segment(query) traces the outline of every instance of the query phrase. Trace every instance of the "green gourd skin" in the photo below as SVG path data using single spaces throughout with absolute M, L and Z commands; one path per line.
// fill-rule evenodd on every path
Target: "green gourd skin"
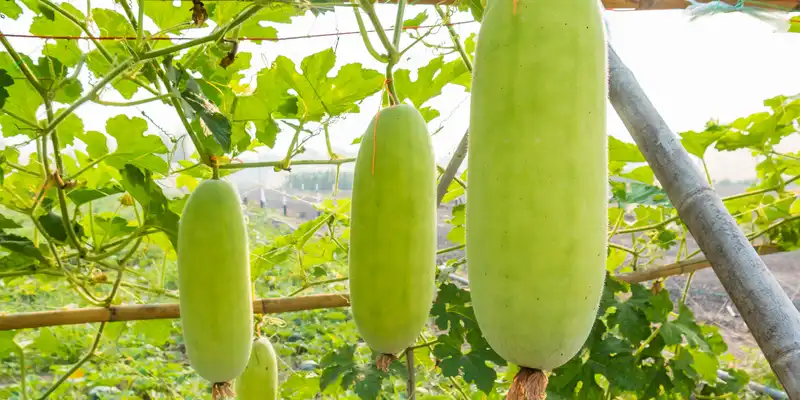
M 349 271 L 351 309 L 358 329 L 362 337 L 373 350 L 386 354 L 396 354 L 414 343 L 426 321 L 433 302 L 436 248 L 436 183 L 434 153 L 426 122 L 418 111 L 410 105 L 402 104 L 382 109 L 372 120 L 363 136 L 355 166 L 351 208 Z M 373 169 L 373 145 L 376 150 Z
M 198 185 L 187 201 L 180 219 L 178 241 L 178 280 L 180 303 L 180 315 L 186 352 L 191 366 L 201 377 L 215 383 L 233 380 L 243 372 L 249 360 L 252 340 L 253 320 L 250 279 L 248 239 L 245 221 L 238 193 L 232 185 L 222 180 L 206 180 Z
M 244 372 L 235 381 L 235 391 L 238 400 L 274 400 L 278 399 L 278 391 L 279 385 L 277 357 L 273 347 L 269 340 L 264 337 L 260 337 L 252 343 L 252 348 L 250 359 Z
M 607 139 L 606 135 L 607 51 L 601 10 L 596 0 L 518 0 L 515 8 L 513 0 L 489 0 L 478 36 L 471 95 L 466 218 L 468 270 L 472 302 L 479 327 L 492 348 L 507 361 L 530 369 L 551 370 L 569 361 L 580 349 L 592 328 L 604 284 L 607 237 Z

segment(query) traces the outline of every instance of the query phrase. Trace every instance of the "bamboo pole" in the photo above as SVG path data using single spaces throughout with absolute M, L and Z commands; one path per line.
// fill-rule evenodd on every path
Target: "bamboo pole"
M 661 278 L 695 272 L 712 266 L 705 257 L 701 257 L 655 267 L 633 272 L 616 275 L 615 277 L 620 280 L 629 283 L 639 283 Z M 755 246 L 758 254 L 767 256 L 762 257 L 765 264 L 770 265 L 771 261 L 777 263 L 777 259 L 773 260 L 767 255 L 783 253 L 773 246 Z M 800 251 L 788 252 L 788 254 L 795 254 L 800 256 Z
M 22 313 L 6 315 L 0 315 L 0 331 L 41 327 L 87 323 L 131 321 L 136 320 L 172 319 L 180 317 L 179 304 L 153 304 L 149 305 L 132 305 L 114 306 L 106 308 L 101 307 Z M 349 295 L 345 293 L 339 294 L 327 294 L 296 297 L 265 299 L 261 299 L 253 301 L 253 309 L 255 314 L 270 314 L 317 309 L 344 307 L 349 306 Z
M 128 321 L 158 319 L 171 319 L 180 317 L 178 304 L 165 304 L 135 305 L 116 306 L 109 308 L 100 307 L 0 315 L 0 331 L 88 323 Z M 338 293 L 297 297 L 263 299 L 254 301 L 253 306 L 255 314 L 272 314 L 297 311 L 343 307 L 349 306 L 349 297 L 347 293 Z M 655 267 L 636 272 L 614 275 L 617 279 L 632 284 L 693 272 L 709 267 L 709 263 L 704 257 Z M 800 256 L 800 250 L 789 252 L 780 252 L 771 246 L 756 246 L 766 265 L 775 266 L 786 263 L 786 257 Z M 455 274 L 450 274 L 450 278 L 464 286 L 468 285 L 468 281 L 465 277 Z
M 791 400 L 800 400 L 800 314 L 760 258 L 714 191 L 702 176 L 684 148 L 650 101 L 633 74 L 625 65 L 610 45 L 609 48 L 609 95 L 611 102 L 687 227 L 710 263 L 720 281 L 740 313 Z

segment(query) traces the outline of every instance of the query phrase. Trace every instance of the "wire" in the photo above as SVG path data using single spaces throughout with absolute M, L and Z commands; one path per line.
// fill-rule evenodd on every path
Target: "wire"
M 136 36 L 105 36 L 95 37 L 87 36 L 55 35 L 10 34 L 0 34 L 0 37 L 35 39 L 78 40 L 136 40 Z M 347 31 L 345 32 L 335 32 L 309 35 L 305 35 L 282 37 L 241 37 L 237 40 L 246 41 L 283 41 L 324 37 L 352 35 L 360 34 L 360 31 Z M 184 41 L 196 40 L 198 38 L 192 37 L 162 37 L 147 38 L 151 40 Z M 440 25 L 425 25 L 402 27 L 403 31 L 408 30 L 415 30 L 435 27 Z M 473 23 L 477 22 L 473 20 L 443 24 L 440 26 L 452 26 Z M 366 32 L 377 32 L 373 29 Z M 383 29 L 386 31 L 394 30 L 392 29 Z

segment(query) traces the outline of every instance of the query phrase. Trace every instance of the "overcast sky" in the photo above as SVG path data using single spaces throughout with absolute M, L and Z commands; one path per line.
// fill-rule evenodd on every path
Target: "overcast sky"
M 633 71 L 641 84 L 672 129 L 676 131 L 700 130 L 711 117 L 726 122 L 764 109 L 763 100 L 780 94 L 789 95 L 800 93 L 800 51 L 800 34 L 776 33 L 773 26 L 741 14 L 718 15 L 690 22 L 682 10 L 669 11 L 621 11 L 607 12 L 612 43 L 623 60 Z M 246 80 L 280 55 L 291 57 L 298 65 L 304 56 L 337 45 L 337 63 L 333 73 L 342 65 L 359 61 L 367 67 L 383 71 L 383 66 L 368 55 L 359 34 L 278 42 L 246 43 L 239 49 L 253 52 L 253 63 Z M 441 116 L 430 123 L 431 131 L 444 127 L 434 138 L 437 157 L 444 164 L 468 125 L 469 97 L 459 86 L 447 86 L 443 95 L 427 103 L 440 110 Z M 108 108 L 89 103 L 78 109 L 87 129 L 103 131 L 106 118 L 122 113 L 138 117 L 143 109 L 164 128 L 180 135 L 182 128 L 173 111 L 163 105 L 155 103 L 130 108 Z M 351 8 L 338 8 L 336 12 L 317 17 L 310 15 L 294 19 L 292 24 L 275 24 L 279 37 L 358 30 Z M 378 95 L 363 102 L 360 114 L 353 114 L 331 128 L 334 147 L 341 152 L 354 153 L 358 147 L 349 145 L 363 130 L 378 108 Z M 711 173 L 715 180 L 753 178 L 755 162 L 748 152 L 724 153 L 710 151 L 707 157 Z M 399 67 L 413 70 L 427 63 L 436 53 L 419 44 L 405 56 Z M 240 158 L 270 160 L 281 158 L 291 137 L 287 133 L 279 136 L 275 149 Z M 45 42 L 41 39 L 11 39 L 14 46 L 23 53 L 37 58 Z M 32 16 L 26 14 L 17 21 L 2 20 L 3 33 L 27 33 Z M 610 134 L 625 141 L 633 141 L 609 105 L 608 129 Z M 385 26 L 392 26 L 396 6 L 378 6 L 378 12 Z M 434 22 L 435 12 L 427 6 L 408 6 L 407 19 L 426 9 L 430 16 L 428 23 Z M 477 23 L 457 25 L 456 30 L 464 39 L 480 27 Z M 92 7 L 122 9 L 111 0 L 93 0 Z M 320 138 L 310 143 L 317 156 L 325 154 L 324 140 Z M 800 149 L 800 140 L 792 138 L 785 141 L 784 150 L 793 151 Z M 446 44 L 449 40 L 446 30 L 442 29 L 429 40 Z M 471 21 L 471 14 L 463 13 L 454 16 L 453 21 Z M 192 37 L 204 35 L 206 29 L 185 31 Z M 86 2 L 73 1 L 73 5 L 84 12 Z M 121 97 L 105 93 L 103 99 L 121 101 Z M 140 90 L 137 99 L 150 96 Z M 84 42 L 81 48 L 90 49 L 90 43 Z M 403 42 L 407 44 L 412 40 L 406 35 Z M 373 42 L 379 47 L 378 39 L 373 35 Z M 145 29 L 156 30 L 152 23 Z

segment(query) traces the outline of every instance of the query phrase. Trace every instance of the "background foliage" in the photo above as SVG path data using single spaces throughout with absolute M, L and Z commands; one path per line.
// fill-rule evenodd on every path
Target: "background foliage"
M 395 67 L 401 49 L 389 42 L 385 54 L 373 48 L 369 53 L 388 65 L 386 73 L 352 62 L 334 71 L 338 53 L 332 48 L 310 54 L 298 64 L 283 55 L 258 72 L 254 84 L 242 83 L 243 71 L 251 67 L 252 53 L 237 50 L 239 38 L 277 38 L 276 24 L 289 24 L 294 16 L 331 12 L 331 3 L 219 2 L 176 7 L 170 2 L 115 2 L 114 9 L 92 8 L 89 16 L 70 3 L 45 0 L 0 1 L 0 15 L 9 20 L 33 13 L 30 34 L 126 36 L 126 40 L 93 41 L 93 50 L 83 53 L 71 39 L 48 39 L 39 58 L 17 53 L 6 37 L 0 37 L 0 130 L 16 144 L 0 150 L 0 299 L 7 313 L 90 306 L 176 302 L 177 296 L 174 246 L 181 210 L 189 192 L 219 164 L 222 177 L 242 168 L 265 167 L 292 172 L 286 185 L 290 189 L 350 190 L 352 175 L 338 171 L 347 160 L 331 151 L 328 127 L 353 112 L 365 98 L 390 92 L 419 108 L 429 122 L 441 115 L 430 103 L 449 84 L 468 90 L 475 37 L 460 38 L 451 30 L 453 44 L 416 71 Z M 745 388 L 750 379 L 776 385 L 772 374 L 736 362 L 716 326 L 698 324 L 683 297 L 670 296 L 661 279 L 646 285 L 624 283 L 614 276 L 653 266 L 666 251 L 677 251 L 677 260 L 691 258 L 688 233 L 635 146 L 609 137 L 610 239 L 631 238 L 628 244 L 613 243 L 607 258 L 608 279 L 595 326 L 582 351 L 550 377 L 549 398 L 740 398 L 754 398 Z M 57 327 L 0 332 L 0 397 L 13 399 L 41 397 L 106 399 L 207 398 L 211 388 L 188 367 L 177 319 Z M 374 355 L 360 340 L 348 308 L 270 315 L 259 319 L 259 330 L 273 341 L 281 358 L 282 398 L 404 398 L 408 373 L 401 358 L 386 374 L 373 368 Z M 414 347 L 417 399 L 502 399 L 516 370 L 490 349 L 474 320 L 468 289 L 450 273 L 463 274 L 464 204 L 452 206 L 447 238 L 456 247 L 441 250 L 438 291 L 429 324 Z M 757 179 L 746 193 L 726 198 L 726 205 L 752 240 L 785 251 L 800 247 L 800 203 L 788 186 L 800 176 L 800 155 L 774 151 L 780 140 L 797 133 L 800 100 L 779 96 L 765 101 L 767 110 L 726 123 L 711 121 L 703 130 L 680 133 L 683 146 L 702 161 L 709 146 L 724 151 L 747 149 L 758 159 Z M 248 207 L 254 291 L 259 298 L 346 291 L 349 199 L 329 197 L 314 205 L 321 214 L 294 229 L 272 222 L 280 211 Z M 179 117 L 186 132 L 177 136 L 164 131 L 149 117 L 118 115 L 107 120 L 103 131 L 88 130 L 73 111 L 88 101 L 114 108 L 159 101 Z M 465 2 L 450 8 L 434 7 L 439 18 L 424 14 L 397 19 L 407 28 L 429 23 L 435 28 L 409 30 L 405 39 L 413 46 L 431 45 L 423 39 L 458 9 L 481 19 L 480 2 Z M 301 174 L 302 164 L 291 165 L 312 138 L 328 142 L 329 159 L 305 162 L 331 165 L 329 172 Z M 275 147 L 277 134 L 293 135 L 283 159 L 257 165 L 237 162 L 239 154 Z M 211 35 L 190 41 L 152 39 L 190 32 L 198 26 L 214 26 Z M 465 171 L 448 187 L 445 204 L 462 196 L 468 183 Z M 374 24 L 372 5 L 362 1 L 363 14 Z M 124 103 L 102 100 L 114 91 L 129 101 Z M 143 29 L 142 17 L 157 25 L 159 33 Z M 727 371 L 733 379 L 718 380 L 717 370 Z M 90 79 L 78 78 L 87 69 Z

